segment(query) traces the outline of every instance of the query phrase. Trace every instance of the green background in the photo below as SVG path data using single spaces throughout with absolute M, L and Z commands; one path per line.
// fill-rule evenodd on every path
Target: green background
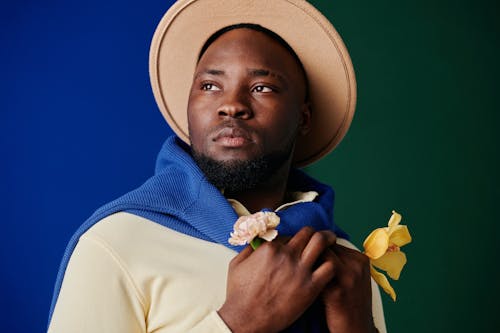
M 383 298 L 389 332 L 490 332 L 500 325 L 496 300 L 499 295 L 498 278 L 498 243 L 499 157 L 499 110 L 497 88 L 499 49 L 498 9 L 495 1 L 310 1 L 331 19 L 349 49 L 356 72 L 358 87 L 358 103 L 353 123 L 347 137 L 333 153 L 306 170 L 336 188 L 336 221 L 352 235 L 353 242 L 360 247 L 367 234 L 375 227 L 385 226 L 393 208 L 401 213 L 413 237 L 413 242 L 402 249 L 407 253 L 408 261 L 399 281 L 392 283 L 399 297 L 395 303 L 384 293 Z

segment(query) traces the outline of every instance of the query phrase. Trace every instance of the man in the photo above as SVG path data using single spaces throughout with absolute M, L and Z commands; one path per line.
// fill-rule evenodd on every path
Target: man
M 354 78 L 347 52 L 333 28 L 319 12 L 302 0 L 247 1 L 183 0 L 176 3 L 167 13 L 155 33 L 151 53 L 151 75 L 154 92 L 161 110 L 174 130 L 189 146 L 176 137 L 168 139 L 159 155 L 155 176 L 138 189 L 101 208 L 77 231 L 66 251 L 56 287 L 49 332 L 366 332 L 385 331 L 378 290 L 372 288 L 367 258 L 338 236 L 346 235 L 332 223 L 333 191 L 327 186 L 319 183 L 292 167 L 310 163 L 332 150 L 347 130 L 354 107 Z M 255 250 L 229 245 L 228 238 L 237 217 L 260 211 L 275 211 L 280 216 L 279 239 L 265 243 Z M 320 34 L 315 42 L 309 42 L 297 34 L 301 32 Z

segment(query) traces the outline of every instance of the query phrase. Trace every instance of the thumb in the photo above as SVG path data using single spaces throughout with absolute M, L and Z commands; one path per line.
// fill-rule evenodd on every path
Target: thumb
M 238 264 L 247 259 L 253 252 L 253 250 L 251 246 L 247 246 L 237 255 L 232 259 L 231 264 Z

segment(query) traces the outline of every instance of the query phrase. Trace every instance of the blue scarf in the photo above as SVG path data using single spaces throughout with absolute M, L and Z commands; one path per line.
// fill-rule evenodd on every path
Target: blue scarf
M 231 205 L 216 187 L 209 183 L 190 155 L 190 148 L 176 137 L 172 136 L 166 140 L 158 156 L 154 176 L 149 179 L 140 187 L 101 207 L 87 220 L 79 228 L 71 238 L 63 256 L 56 282 L 49 317 L 50 322 L 60 290 L 67 265 L 81 235 L 100 220 L 116 212 L 125 211 L 148 219 L 174 230 L 193 237 L 220 244 L 239 252 L 244 248 L 228 244 L 229 233 L 233 230 L 233 226 L 238 217 Z M 346 234 L 333 224 L 333 190 L 329 186 L 319 183 L 299 170 L 293 169 L 290 174 L 289 191 L 317 191 L 319 195 L 315 202 L 299 203 L 277 213 L 280 217 L 279 234 L 292 236 L 307 224 L 318 230 L 333 230 L 339 237 L 347 238 Z M 302 329 L 288 332 L 306 332 Z

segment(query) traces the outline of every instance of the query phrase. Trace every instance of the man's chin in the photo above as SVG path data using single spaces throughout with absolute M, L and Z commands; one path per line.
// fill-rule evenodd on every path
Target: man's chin
M 216 187 L 229 193 L 235 193 L 255 189 L 273 177 L 277 170 L 287 162 L 290 156 L 289 153 L 281 152 L 254 158 L 241 158 L 241 156 L 225 156 L 226 159 L 220 160 L 192 151 L 193 157 L 198 166 L 203 172 L 208 180 Z

